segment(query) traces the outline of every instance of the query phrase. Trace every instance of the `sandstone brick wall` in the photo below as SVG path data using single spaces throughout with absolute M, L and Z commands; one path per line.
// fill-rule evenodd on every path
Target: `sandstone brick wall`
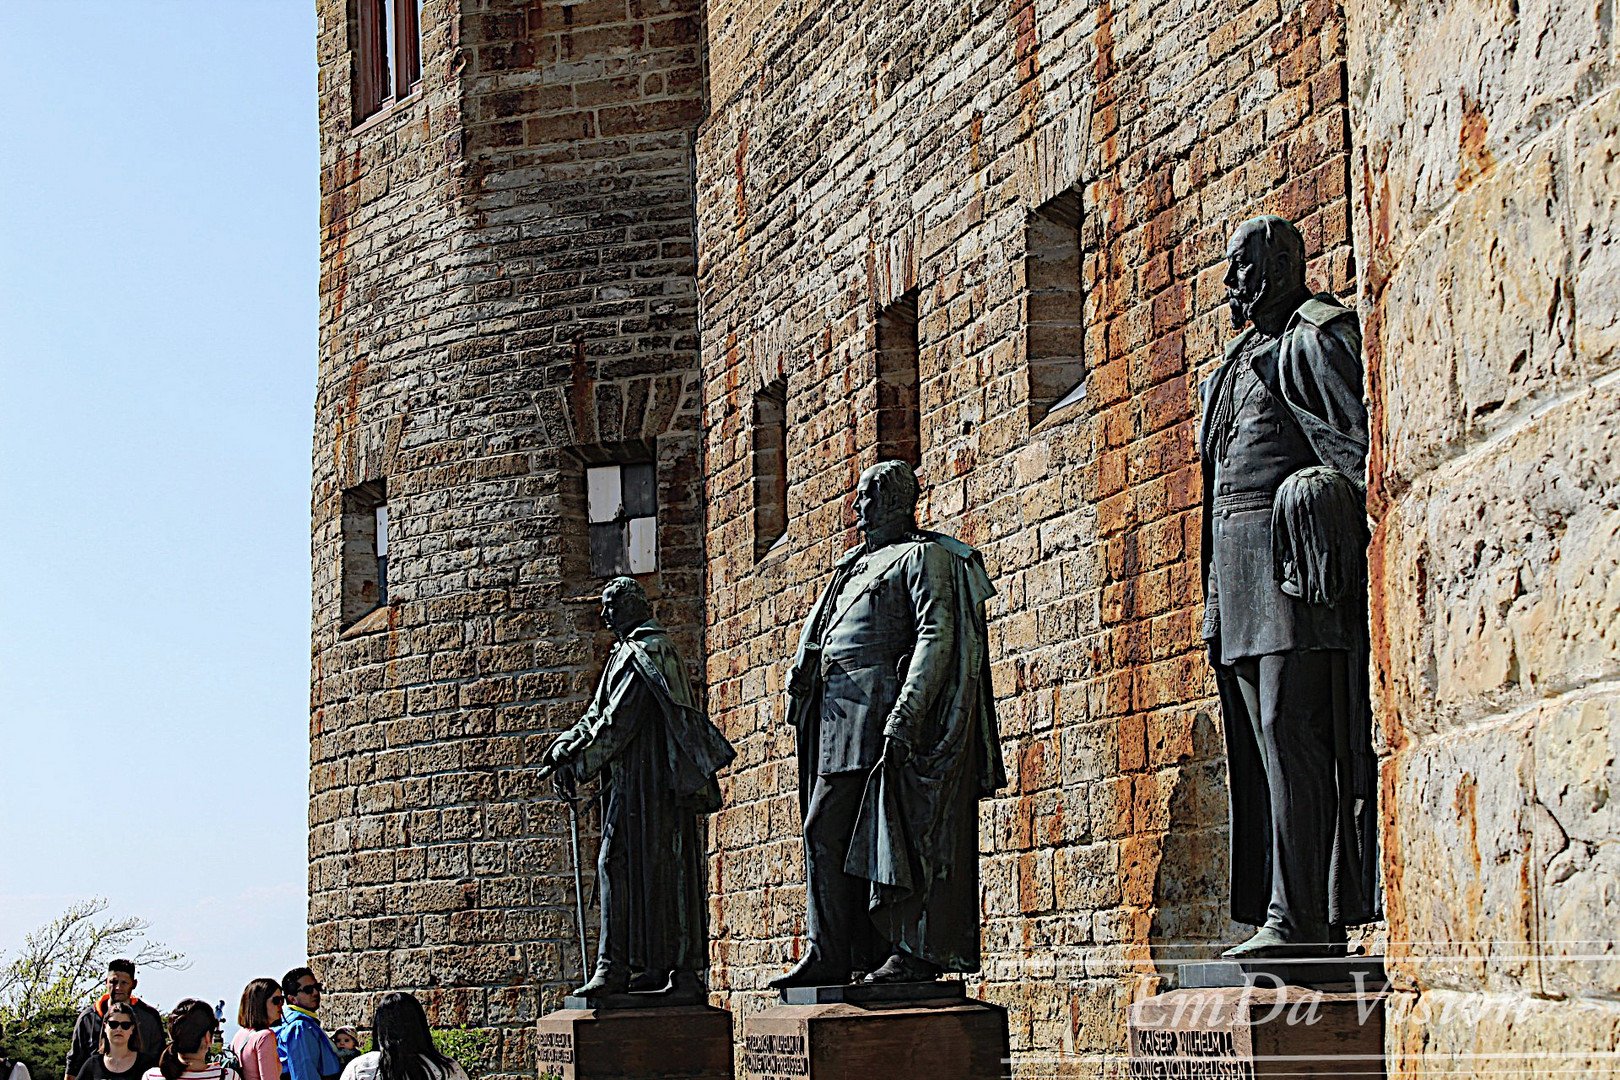
M 1356 224 L 1375 431 L 1373 482 L 1376 691 L 1385 723 L 1384 817 L 1390 948 L 1403 992 L 1390 1010 L 1391 1076 L 1613 1075 L 1620 1016 L 1615 924 L 1620 827 L 1614 806 L 1620 685 L 1620 276 L 1618 210 L 1620 101 L 1610 9 L 1563 3 L 1413 5 L 1357 0 L 1348 5 Z
M 1316 287 L 1352 293 L 1343 17 L 1334 3 L 1245 0 L 1205 4 L 1071 0 L 812 4 L 715 0 L 708 10 L 712 105 L 696 149 L 708 552 L 707 670 L 711 711 L 740 749 L 712 830 L 713 987 L 741 1015 L 768 1004 L 762 986 L 802 950 L 802 879 L 791 733 L 781 725 L 787 665 L 800 624 L 837 555 L 853 540 L 851 500 L 858 471 L 876 461 L 879 436 L 878 312 L 917 289 L 924 521 L 980 547 L 1000 591 L 990 606 L 994 684 L 1013 784 L 981 813 L 985 968 L 970 990 L 1008 1007 L 1020 1075 L 1093 1074 L 1124 1045 L 1124 1006 L 1170 947 L 1236 935 L 1225 916 L 1225 793 L 1217 721 L 1198 633 L 1196 387 L 1229 336 L 1220 283 L 1225 234 L 1246 215 L 1273 210 L 1302 224 Z M 1086 397 L 1032 423 L 1025 351 L 1029 214 L 1079 189 Z M 755 563 L 750 452 L 754 396 L 782 376 L 787 380 L 788 542 Z
M 367 1024 L 376 994 L 398 988 L 419 991 L 436 1022 L 494 1029 L 487 1056 L 494 1073 L 534 1075 L 531 1023 L 577 977 L 565 819 L 532 770 L 551 733 L 574 719 L 606 653 L 588 567 L 582 474 L 586 462 L 633 458 L 657 461 L 661 571 L 645 578 L 656 608 L 695 663 L 699 654 L 703 575 L 691 145 L 704 100 L 696 0 L 598 0 L 570 5 L 499 0 L 427 0 L 424 16 L 424 79 L 419 93 L 357 127 L 352 126 L 350 43 L 345 0 L 319 0 L 322 247 L 320 366 L 314 433 L 309 954 L 329 990 L 326 1020 Z M 386 482 L 390 514 L 389 607 L 341 630 L 342 491 L 374 479 Z

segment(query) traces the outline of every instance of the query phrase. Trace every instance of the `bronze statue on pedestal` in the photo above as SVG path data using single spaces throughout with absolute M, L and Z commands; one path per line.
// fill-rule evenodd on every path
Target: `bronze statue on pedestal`
M 1297 230 L 1281 217 L 1263 216 L 1244 223 L 1230 239 L 1226 283 L 1234 328 L 1244 331 L 1227 346 L 1225 362 L 1200 389 L 1204 409 L 1199 441 L 1204 484 L 1202 566 L 1206 602 L 1203 633 L 1217 678 L 1227 749 L 1231 813 L 1231 907 L 1233 919 L 1260 927 L 1250 939 L 1226 951 L 1227 957 L 1342 956 L 1346 927 L 1377 918 L 1376 786 L 1368 686 L 1367 545 L 1364 478 L 1368 441 L 1359 322 L 1354 312 L 1329 294 L 1312 294 L 1306 286 L 1304 244 Z
M 777 989 L 848 983 L 856 972 L 872 983 L 928 981 L 945 972 L 977 971 L 979 963 L 978 802 L 1006 782 L 991 691 L 984 603 L 994 592 L 978 552 L 953 538 L 918 530 L 915 519 L 919 485 L 909 464 L 887 460 L 862 473 L 854 507 L 864 543 L 844 555 L 805 626 L 789 680 L 789 719 L 796 731 L 807 882 L 807 953 L 793 969 L 770 984 Z

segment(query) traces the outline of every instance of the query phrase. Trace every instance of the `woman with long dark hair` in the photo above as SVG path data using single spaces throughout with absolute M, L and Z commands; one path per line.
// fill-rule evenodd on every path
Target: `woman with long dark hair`
M 373 1019 L 372 1038 L 375 1049 L 356 1058 L 345 1069 L 340 1080 L 467 1080 L 466 1073 L 458 1063 L 438 1051 L 433 1044 L 427 1018 L 419 1001 L 411 993 L 395 992 L 385 996 L 377 1006 Z
M 137 1080 L 157 1062 L 157 1055 L 146 1052 L 134 1008 L 129 1003 L 113 1001 L 107 1005 L 103 1014 L 102 1031 L 97 1051 L 86 1060 L 74 1080 Z
M 247 984 L 240 999 L 237 1023 L 240 1028 L 231 1041 L 230 1048 L 242 1066 L 244 1080 L 280 1080 L 282 1072 L 277 1050 L 277 1039 L 273 1029 L 281 1022 L 285 996 L 278 981 L 270 978 L 258 978 Z
M 157 1066 L 146 1073 L 143 1080 L 232 1080 L 234 1074 L 220 1063 L 210 1064 L 207 1059 L 218 1037 L 218 1023 L 213 1006 L 201 1000 L 188 998 L 178 1003 L 167 1018 L 169 1043 L 162 1053 Z

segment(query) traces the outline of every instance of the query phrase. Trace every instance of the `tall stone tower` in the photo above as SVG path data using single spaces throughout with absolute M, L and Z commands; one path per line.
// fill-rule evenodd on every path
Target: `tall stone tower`
M 437 1023 L 495 1029 L 494 1072 L 533 1072 L 527 1031 L 537 1011 L 579 970 L 563 810 L 532 777 L 538 752 L 577 712 L 607 646 L 593 599 L 606 575 L 636 572 L 689 655 L 697 655 L 702 585 L 692 147 L 705 96 L 698 0 L 319 0 L 322 259 L 319 380 L 314 433 L 309 955 L 329 990 L 328 1021 L 368 1022 L 374 994 L 414 989 Z

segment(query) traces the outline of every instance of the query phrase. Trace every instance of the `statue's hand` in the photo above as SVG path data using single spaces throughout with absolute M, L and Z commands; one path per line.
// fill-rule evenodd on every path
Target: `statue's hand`
M 897 765 L 904 765 L 911 756 L 911 747 L 904 741 L 892 736 L 885 736 L 884 760 Z
M 562 800 L 572 802 L 577 799 L 577 792 L 576 779 L 572 769 L 564 763 L 553 768 L 550 773 L 554 793 Z
M 811 678 L 802 670 L 796 666 L 790 672 L 788 684 L 788 692 L 792 697 L 803 698 L 808 697 L 812 691 Z
M 550 777 L 563 769 L 577 750 L 577 744 L 571 737 L 573 732 L 565 732 L 556 739 L 543 754 L 539 773 L 541 780 Z

